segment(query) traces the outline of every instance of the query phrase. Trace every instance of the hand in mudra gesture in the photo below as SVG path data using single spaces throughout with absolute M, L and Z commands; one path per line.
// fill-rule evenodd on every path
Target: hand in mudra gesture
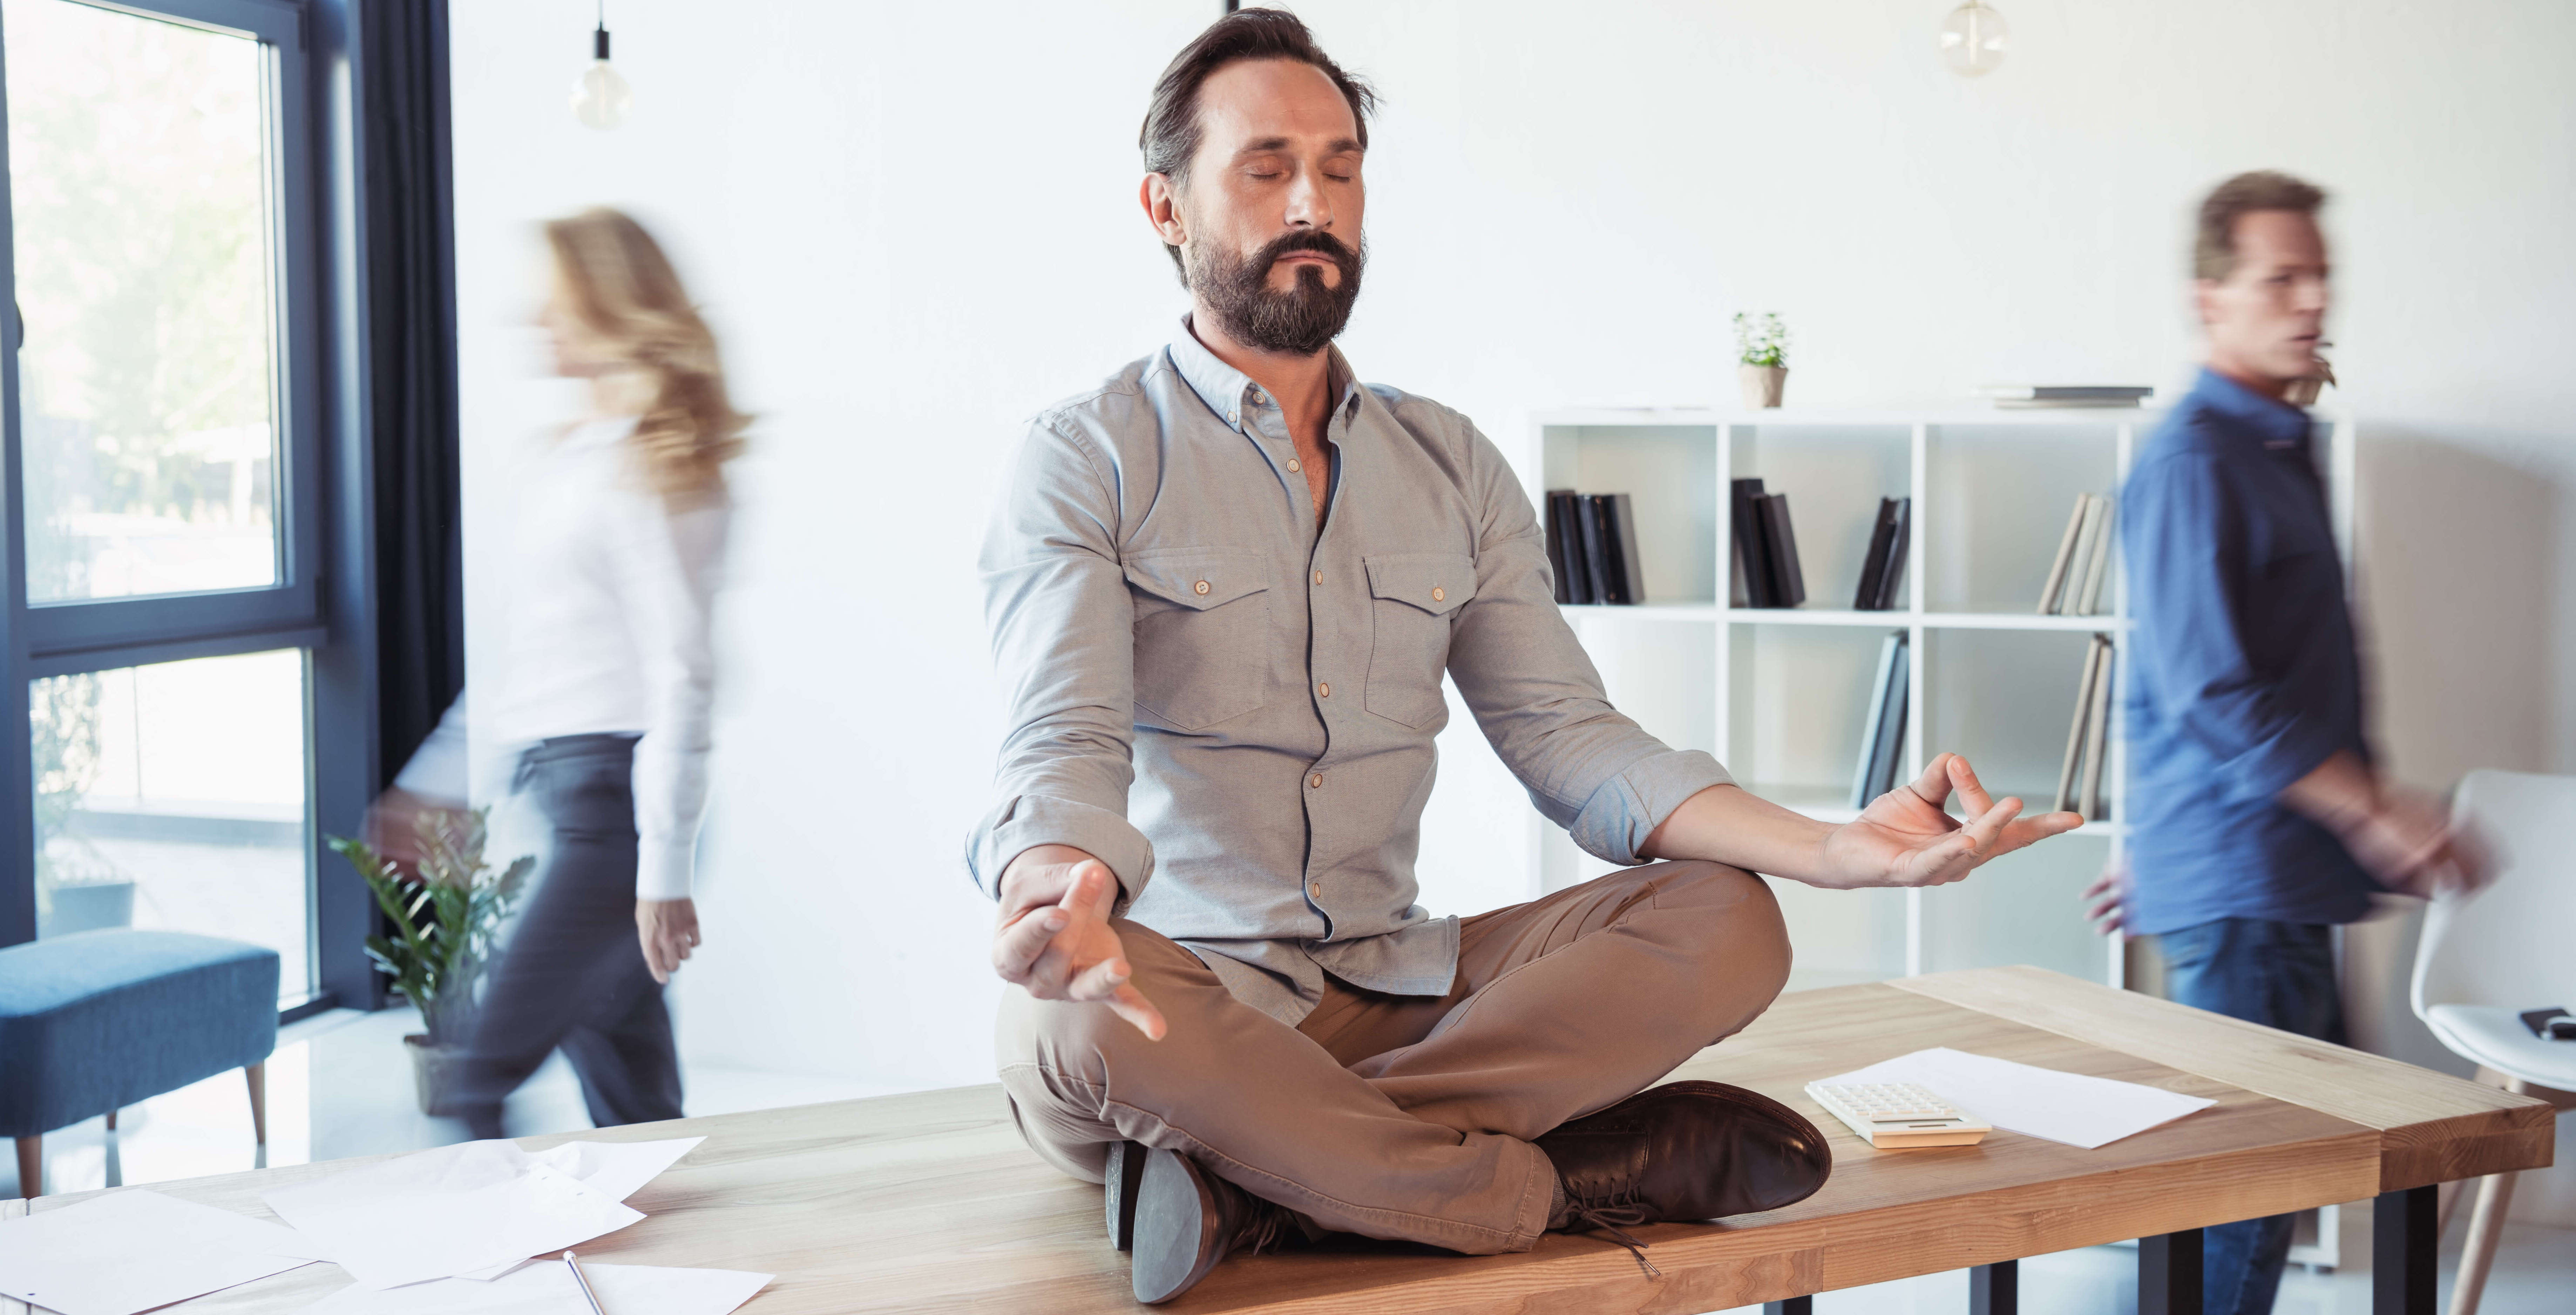
M 1009 865 L 1002 879 L 992 961 L 998 975 L 1041 999 L 1102 1003 L 1150 1039 L 1160 1040 L 1168 1027 L 1158 1008 L 1129 982 L 1134 972 L 1109 918 L 1117 896 L 1118 881 L 1107 865 L 1083 851 L 1062 845 L 1041 845 L 1024 852 Z
M 1991 800 L 1964 757 L 1946 752 L 1935 756 L 1918 778 L 1878 797 L 1853 821 L 1833 828 L 1822 845 L 1823 885 L 1842 887 L 1918 887 L 1956 882 L 1990 859 L 2082 825 L 2083 817 L 2071 811 L 2018 818 L 2024 804 L 2017 798 Z M 1966 810 L 1966 820 L 1949 816 L 1944 805 L 1955 790 Z

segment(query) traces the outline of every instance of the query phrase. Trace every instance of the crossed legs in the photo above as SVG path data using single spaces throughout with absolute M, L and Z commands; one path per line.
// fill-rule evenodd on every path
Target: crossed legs
M 1190 951 L 1135 923 L 1117 924 L 1137 984 L 1171 1023 L 1165 1040 L 1153 1043 L 1099 1006 L 1035 1000 L 1013 987 L 1002 1008 L 997 1037 L 1002 1079 L 1024 1136 L 1043 1157 L 1073 1175 L 1099 1181 L 1110 1148 L 1127 1139 L 1189 1155 L 1213 1172 L 1332 1231 L 1423 1242 L 1475 1255 L 1527 1249 L 1547 1227 L 1556 1192 L 1555 1171 L 1531 1142 L 1560 1124 L 1629 1096 L 1756 1018 L 1784 985 L 1791 955 L 1775 900 L 1760 878 L 1713 863 L 1667 863 L 1635 868 L 1461 923 L 1459 974 L 1443 997 L 1388 996 L 1332 980 L 1320 1005 L 1295 1029 L 1237 1001 Z

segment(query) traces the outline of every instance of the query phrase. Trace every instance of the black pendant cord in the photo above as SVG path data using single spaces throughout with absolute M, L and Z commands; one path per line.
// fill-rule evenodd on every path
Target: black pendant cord
M 604 24 L 604 0 L 597 0 L 596 19 L 594 38 L 594 59 L 606 62 L 610 57 L 610 35 Z

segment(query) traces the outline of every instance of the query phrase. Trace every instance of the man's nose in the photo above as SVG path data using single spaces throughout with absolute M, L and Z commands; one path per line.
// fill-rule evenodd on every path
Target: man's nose
M 1314 170 L 1300 169 L 1292 182 L 1288 195 L 1285 221 L 1293 226 L 1329 229 L 1333 222 L 1333 214 L 1318 174 Z

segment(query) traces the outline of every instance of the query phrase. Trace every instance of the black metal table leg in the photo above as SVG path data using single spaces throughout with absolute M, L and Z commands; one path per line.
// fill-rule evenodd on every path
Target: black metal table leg
M 2017 1260 L 2005 1260 L 1993 1264 L 1973 1267 L 1970 1271 L 1970 1315 L 2017 1315 L 2018 1281 Z
M 2373 1315 L 2433 1315 L 2436 1301 L 2438 1237 L 2434 1228 L 2438 1212 L 2438 1186 L 2431 1185 L 2380 1194 L 2375 1200 L 2373 1222 Z
M 2203 1233 L 2194 1229 L 2139 1240 L 2138 1315 L 2203 1315 Z
M 1766 1302 L 1763 1307 L 1764 1315 L 1813 1315 L 1813 1296 L 1799 1296 L 1776 1301 Z

